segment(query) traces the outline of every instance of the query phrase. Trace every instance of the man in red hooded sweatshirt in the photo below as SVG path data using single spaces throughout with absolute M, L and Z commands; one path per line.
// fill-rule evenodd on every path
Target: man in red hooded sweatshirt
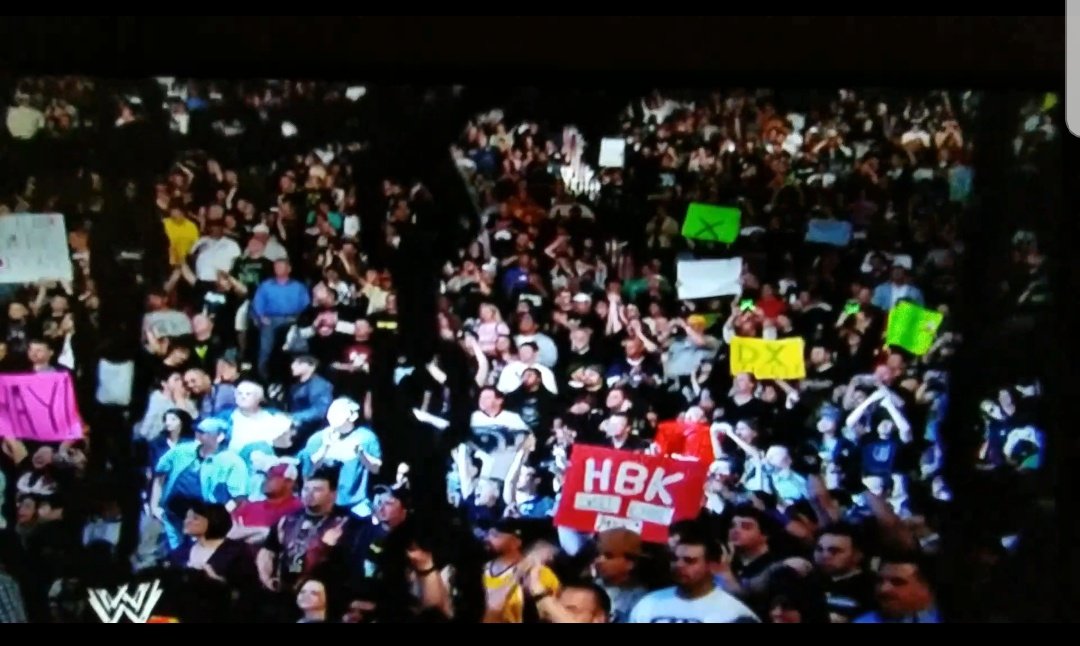
M 676 419 L 658 423 L 651 454 L 677 459 L 701 461 L 708 466 L 715 460 L 709 428 L 703 409 L 694 405 Z

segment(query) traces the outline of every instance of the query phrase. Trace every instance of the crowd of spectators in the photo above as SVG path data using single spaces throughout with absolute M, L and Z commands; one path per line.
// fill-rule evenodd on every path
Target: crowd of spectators
M 421 371 L 438 387 L 464 390 L 470 402 L 468 438 L 445 457 L 446 497 L 464 531 L 437 529 L 418 512 L 410 465 L 383 453 L 397 428 L 373 424 L 373 356 L 398 333 L 400 312 L 393 260 L 431 193 L 401 178 L 363 174 L 362 88 L 320 82 L 186 83 L 161 78 L 150 90 L 115 96 L 116 123 L 89 120 L 81 98 L 94 85 L 69 79 L 25 83 L 7 117 L 13 147 L 75 128 L 121 128 L 138 121 L 168 129 L 169 170 L 155 179 L 143 218 L 162 258 L 147 258 L 141 351 L 131 362 L 99 358 L 98 287 L 91 276 L 88 240 L 102 214 L 101 179 L 89 166 L 55 185 L 79 187 L 68 223 L 76 280 L 8 290 L 1 361 L 5 372 L 68 370 L 75 374 L 82 406 L 124 408 L 128 425 L 109 431 L 129 451 L 132 474 L 86 476 L 87 442 L 48 445 L 3 439 L 5 542 L 0 557 L 0 611 L 13 620 L 85 621 L 87 587 L 160 576 L 171 593 L 167 610 L 186 621 L 344 622 L 409 621 L 708 623 L 938 622 L 938 536 L 953 497 L 942 474 L 940 426 L 948 403 L 950 362 L 961 339 L 951 320 L 966 248 L 957 233 L 972 201 L 971 128 L 979 102 L 973 92 L 650 92 L 610 119 L 610 132 L 592 133 L 495 110 L 475 116 L 452 147 L 453 159 L 477 208 L 461 246 L 443 268 L 436 320 L 440 342 L 468 360 L 469 383 L 453 383 L 438 360 L 393 371 L 395 384 Z M 582 444 L 705 463 L 709 473 L 699 517 L 673 524 L 667 544 L 646 543 L 628 529 L 584 533 L 553 525 L 567 468 Z M 1042 430 L 1023 411 L 1039 384 L 1005 388 L 984 404 L 986 443 L 978 458 L 989 469 L 1038 470 L 1045 454 Z M 731 373 L 729 351 L 734 337 L 805 340 L 806 379 L 784 381 Z M 674 269 L 681 259 L 743 257 L 740 295 L 682 300 Z M 931 350 L 920 357 L 884 342 L 889 312 L 904 300 L 941 312 L 945 318 Z M 679 226 L 691 201 L 739 207 L 742 232 L 732 245 L 684 240 Z M 3 206 L 13 212 L 63 210 L 70 198 L 43 192 L 31 176 Z M 846 247 L 805 242 L 809 218 L 848 221 L 855 232 Z M 137 480 L 141 505 L 132 550 L 122 541 L 122 488 Z M 453 396 L 425 397 L 414 416 L 434 429 L 451 425 Z M 598 135 L 626 140 L 622 167 L 597 167 Z M 987 546 L 1002 561 L 1024 538 L 1012 532 Z

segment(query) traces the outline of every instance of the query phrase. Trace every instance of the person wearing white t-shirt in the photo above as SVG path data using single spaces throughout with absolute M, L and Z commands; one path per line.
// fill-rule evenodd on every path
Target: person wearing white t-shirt
M 289 258 L 287 250 L 276 237 L 272 236 L 270 227 L 265 224 L 259 224 L 252 228 L 252 237 L 263 243 L 264 247 L 263 255 L 268 259 L 273 262 L 280 260 L 285 260 Z
M 522 445 L 531 431 L 519 414 L 503 409 L 504 396 L 493 387 L 486 387 L 479 394 L 478 410 L 474 411 L 470 419 L 471 441 L 476 447 L 492 457 L 487 466 L 488 472 L 480 474 L 484 477 L 505 479 L 518 448 Z
M 265 392 L 262 386 L 252 381 L 244 381 L 237 385 L 235 396 L 236 408 L 227 415 L 226 420 L 229 424 L 228 443 L 229 449 L 239 454 L 249 445 L 259 443 L 272 444 L 281 448 L 289 448 L 295 433 L 292 429 L 291 419 L 286 415 L 262 407 L 265 396 Z
M 688 533 L 681 536 L 675 548 L 672 569 L 675 586 L 655 591 L 642 598 L 630 613 L 630 623 L 760 623 L 758 617 L 745 605 L 733 596 L 716 586 L 711 567 L 719 558 L 719 548 L 704 536 L 698 536 Z
M 220 218 L 212 219 L 208 218 L 206 235 L 200 238 L 191 249 L 190 253 L 195 259 L 195 272 L 200 294 L 213 288 L 218 278 L 219 273 L 229 274 L 236 259 L 240 257 L 242 252 L 238 244 L 230 238 L 224 236 L 224 220 Z
M 498 390 L 505 394 L 512 393 L 521 387 L 523 376 L 526 370 L 531 369 L 536 370 L 540 375 L 542 384 L 547 391 L 554 395 L 558 395 L 558 388 L 555 376 L 549 367 L 541 364 L 538 359 L 539 352 L 537 344 L 533 342 L 527 342 L 519 346 L 519 360 L 510 363 L 501 371 L 497 384 Z

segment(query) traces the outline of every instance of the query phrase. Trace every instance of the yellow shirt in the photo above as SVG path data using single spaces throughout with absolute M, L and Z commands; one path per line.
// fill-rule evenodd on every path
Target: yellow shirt
M 190 220 L 186 218 L 179 222 L 171 217 L 164 219 L 164 229 L 170 243 L 169 253 L 171 265 L 176 266 L 183 262 L 199 237 L 198 227 Z
M 514 568 L 510 568 L 505 572 L 496 577 L 491 574 L 491 562 L 485 568 L 483 578 L 485 590 L 497 589 L 509 584 L 513 588 L 509 594 L 503 610 L 503 621 L 507 623 L 522 623 L 523 619 L 524 595 L 518 583 L 508 583 L 514 575 Z M 540 571 L 540 580 L 544 588 L 553 594 L 558 594 L 560 586 L 559 580 L 550 568 L 543 566 Z

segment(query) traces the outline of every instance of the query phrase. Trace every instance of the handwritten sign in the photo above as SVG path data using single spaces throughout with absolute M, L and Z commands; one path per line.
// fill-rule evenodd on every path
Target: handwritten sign
M 668 527 L 675 521 L 696 517 L 701 507 L 707 468 L 704 463 L 676 460 L 578 444 L 574 449 L 571 462 L 566 474 L 560 502 L 555 518 L 556 525 L 587 532 L 600 531 L 616 527 L 623 527 L 639 533 L 644 541 L 661 542 L 667 541 Z
M 731 343 L 730 363 L 732 375 L 743 373 L 752 373 L 757 379 L 805 379 L 804 348 L 804 341 L 800 338 L 776 340 L 772 341 L 757 338 L 735 337 Z
M 683 300 L 688 300 L 738 294 L 742 291 L 741 279 L 743 266 L 742 257 L 731 259 L 681 260 L 676 266 L 678 297 Z
M 59 442 L 83 438 L 83 424 L 77 408 L 71 376 L 65 372 L 29 374 L 0 374 L 0 437 L 12 437 L 36 441 Z
M 0 283 L 29 283 L 45 280 L 70 281 L 74 278 L 68 249 L 67 236 L 63 215 L 54 214 L 19 214 L 0 217 Z

